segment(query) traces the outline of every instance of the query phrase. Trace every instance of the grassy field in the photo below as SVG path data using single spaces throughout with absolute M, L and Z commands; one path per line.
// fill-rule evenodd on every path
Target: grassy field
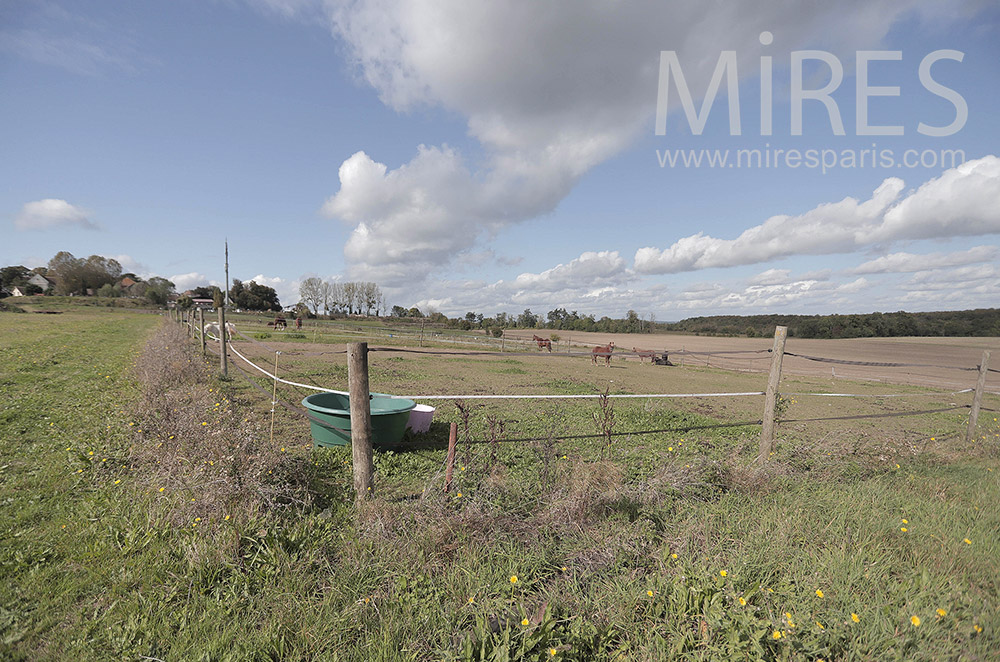
M 354 504 L 348 449 L 313 450 L 303 421 L 279 407 L 271 440 L 271 399 L 241 378 L 221 382 L 178 328 L 150 314 L 66 308 L 61 315 L 0 314 L 0 440 L 0 659 L 25 660 L 699 660 L 990 660 L 1000 648 L 1000 540 L 1000 428 L 989 412 L 976 444 L 963 444 L 961 410 L 904 419 L 782 425 L 776 455 L 766 470 L 753 469 L 756 427 L 690 428 L 758 418 L 760 401 L 613 401 L 616 431 L 668 430 L 654 435 L 556 441 L 560 435 L 594 433 L 595 401 L 471 406 L 468 428 L 476 444 L 461 444 L 455 490 L 443 493 L 443 440 L 448 422 L 462 419 L 454 405 L 439 402 L 435 426 L 419 450 L 377 453 L 375 498 Z M 394 392 L 573 392 L 673 390 L 761 390 L 761 377 L 693 367 L 667 371 L 646 365 L 600 371 L 528 357 L 436 358 L 377 353 L 372 356 L 372 389 Z M 343 356 L 298 357 L 281 354 L 281 374 L 331 385 L 343 379 Z M 913 399 L 836 402 L 837 414 L 882 412 L 922 405 L 918 388 Z M 788 398 L 786 414 L 802 419 L 830 411 L 822 399 Z M 829 389 L 815 377 L 795 377 L 782 385 L 785 392 Z M 258 346 L 256 358 L 275 358 Z

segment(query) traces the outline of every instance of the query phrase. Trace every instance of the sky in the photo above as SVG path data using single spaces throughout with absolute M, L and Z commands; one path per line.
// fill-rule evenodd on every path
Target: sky
M 448 314 L 565 310 L 622 318 L 629 309 L 660 322 L 714 314 L 814 314 L 995 308 L 1000 300 L 1000 51 L 1000 6 L 991 1 L 849 0 L 837 3 L 748 0 L 689 2 L 394 0 L 0 0 L 0 265 L 42 266 L 59 251 L 116 258 L 127 272 L 168 277 L 180 290 L 224 282 L 224 245 L 228 239 L 231 277 L 270 285 L 285 305 L 295 304 L 303 278 L 376 281 L 389 304 Z

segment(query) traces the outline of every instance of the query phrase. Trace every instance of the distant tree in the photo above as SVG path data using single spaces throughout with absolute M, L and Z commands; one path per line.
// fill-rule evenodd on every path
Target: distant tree
M 390 315 L 393 317 L 402 318 L 407 316 L 407 310 L 401 306 L 397 305 L 394 305 L 391 310 Z
M 97 296 L 107 298 L 116 297 L 121 295 L 121 290 L 117 288 L 113 285 L 108 282 L 97 290 Z
M 536 326 L 538 319 L 529 309 L 525 309 L 522 314 L 517 317 L 517 326 L 521 328 L 533 328 Z
M 33 273 L 25 267 L 19 265 L 17 266 L 7 266 L 0 269 L 0 286 L 9 289 L 18 286 L 24 285 Z
M 328 312 L 334 312 L 343 311 L 346 307 L 346 297 L 344 289 L 344 284 L 337 281 L 328 281 L 325 293 L 325 299 L 324 306 Z
M 348 314 L 355 314 L 355 307 L 359 300 L 358 283 L 351 282 L 347 282 L 343 284 L 343 303 Z
M 116 260 L 97 255 L 92 255 L 84 260 L 76 258 L 70 253 L 65 251 L 60 251 L 50 261 L 48 265 L 48 274 L 57 282 L 57 292 L 61 294 L 85 294 L 88 289 L 96 290 L 106 283 L 116 284 L 120 279 L 121 273 L 121 264 Z
M 245 284 L 234 278 L 232 287 L 230 291 L 230 301 L 238 308 L 247 310 L 268 311 L 280 311 L 281 307 L 275 290 L 268 286 L 259 284 L 252 280 Z
M 419 318 L 423 318 L 424 314 L 418 308 L 414 306 L 409 309 L 407 313 L 409 317 Z
M 221 289 L 217 286 L 202 286 L 196 287 L 191 290 L 192 294 L 191 293 L 192 298 L 205 299 L 210 299 L 214 300 L 216 293 L 221 293 Z
M 189 310 L 193 305 L 193 298 L 187 295 L 183 295 L 177 299 L 177 307 L 183 310 Z
M 147 282 L 147 286 L 144 295 L 150 302 L 159 305 L 165 305 L 169 300 L 175 291 L 175 285 L 170 281 L 161 277 L 152 277 Z
M 311 277 L 303 279 L 299 286 L 299 294 L 301 301 L 308 305 L 312 310 L 314 314 L 317 314 L 320 307 L 324 304 L 325 300 L 323 288 L 324 282 L 318 277 Z

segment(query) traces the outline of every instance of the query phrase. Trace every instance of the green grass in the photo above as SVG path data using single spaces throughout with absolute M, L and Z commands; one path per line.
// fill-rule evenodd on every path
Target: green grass
M 472 412 L 475 439 L 487 437 L 486 413 L 507 421 L 506 439 L 529 435 L 542 441 L 497 444 L 460 445 L 454 489 L 442 492 L 443 449 L 376 453 L 376 498 L 357 507 L 352 503 L 350 449 L 307 450 L 309 433 L 301 421 L 279 416 L 275 444 L 290 451 L 255 488 L 274 505 L 225 519 L 221 512 L 194 510 L 213 488 L 208 480 L 161 492 L 155 460 L 161 439 L 138 410 L 144 401 L 131 366 L 160 321 L 151 315 L 70 310 L 58 316 L 0 314 L 0 440 L 0 659 L 406 660 L 697 660 L 701 659 L 882 660 L 990 659 L 999 648 L 1000 473 L 995 422 L 987 422 L 984 441 L 969 447 L 954 441 L 947 451 L 923 444 L 873 448 L 790 436 L 767 473 L 746 467 L 754 452 L 752 428 L 616 438 L 605 461 L 598 440 L 544 441 L 553 432 L 593 433 L 594 403 L 490 405 Z M 268 445 L 269 401 L 242 381 L 195 381 L 190 406 L 219 398 L 232 403 L 232 415 L 264 424 L 254 444 Z M 675 409 L 671 403 L 615 402 L 618 430 L 682 427 L 717 422 L 713 415 Z M 407 383 L 426 373 L 426 364 L 393 356 L 374 366 L 373 381 Z M 510 359 L 491 364 L 495 378 L 518 377 L 525 364 Z M 547 384 L 555 392 L 593 391 L 594 384 L 567 378 Z M 433 434 L 446 439 L 445 422 L 457 419 L 453 406 L 441 403 Z M 305 479 L 309 494 L 300 498 L 288 485 Z M 314 377 L 325 383 L 332 373 L 318 370 Z M 931 420 L 944 428 L 955 422 L 941 417 Z

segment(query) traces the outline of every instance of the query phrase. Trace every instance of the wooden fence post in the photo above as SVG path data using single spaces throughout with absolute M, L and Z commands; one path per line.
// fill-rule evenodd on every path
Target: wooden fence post
M 775 332 L 770 372 L 765 397 L 765 403 L 759 452 L 757 459 L 757 464 L 764 464 L 768 459 L 773 447 L 775 421 L 774 421 L 776 401 L 781 374 L 781 368 L 787 332 L 787 327 L 777 326 Z
M 225 316 L 225 309 L 224 305 L 219 305 L 219 331 L 220 353 L 220 365 L 223 377 L 228 379 L 227 345 L 227 338 Z
M 979 370 L 979 375 L 972 405 L 966 439 L 966 443 L 971 443 L 974 439 L 976 435 L 976 428 L 981 405 L 982 396 L 985 386 L 991 352 L 988 350 L 984 350 Z
M 455 460 L 455 453 L 457 441 L 457 436 L 458 426 L 456 422 L 452 422 L 450 428 L 448 449 L 447 454 L 445 484 L 445 492 L 449 492 L 452 479 Z
M 205 356 L 206 352 L 206 345 L 204 315 L 204 308 L 199 307 L 199 334 L 200 338 L 202 355 Z
M 368 342 L 355 342 L 348 345 L 348 368 L 353 472 L 356 495 L 359 500 L 371 496 L 373 484 L 373 460 L 368 363 Z

